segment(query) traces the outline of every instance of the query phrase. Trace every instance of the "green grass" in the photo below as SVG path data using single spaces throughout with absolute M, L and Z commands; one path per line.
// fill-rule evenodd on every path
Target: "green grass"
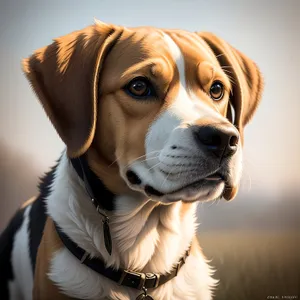
M 274 233 L 270 232 L 209 232 L 199 234 L 199 238 L 200 244 L 207 258 L 213 261 L 209 264 L 213 266 L 217 269 L 214 277 L 220 280 L 220 284 L 215 292 L 215 300 L 250 300 L 271 299 L 270 296 L 279 296 L 275 299 L 300 299 L 300 236 L 299 232 L 278 232 Z M 284 298 L 284 296 L 298 296 L 298 298 Z

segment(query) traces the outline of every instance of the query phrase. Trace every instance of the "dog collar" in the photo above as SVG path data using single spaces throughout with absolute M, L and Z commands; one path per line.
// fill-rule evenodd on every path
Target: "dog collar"
M 152 288 L 156 288 L 164 284 L 172 279 L 177 276 L 178 272 L 185 263 L 186 259 L 190 253 L 190 247 L 184 254 L 171 271 L 171 272 L 162 275 L 157 273 L 143 273 L 121 268 L 117 269 L 117 270 L 111 267 L 106 267 L 104 261 L 99 258 L 90 258 L 88 253 L 71 240 L 62 230 L 58 225 L 54 222 L 57 233 L 64 245 L 80 262 L 99 274 L 100 274 L 119 284 L 119 285 L 141 290 L 144 292 L 138 296 L 137 300 L 144 299 L 154 299 L 147 294 L 147 289 Z
M 120 285 L 140 290 L 144 290 L 142 294 L 138 296 L 136 300 L 148 299 L 150 300 L 154 298 L 147 294 L 147 288 L 155 288 L 164 284 L 175 277 L 176 277 L 179 271 L 184 264 L 190 252 L 190 246 L 172 270 L 168 273 L 163 275 L 155 273 L 143 273 L 121 268 L 117 270 L 111 267 L 106 267 L 104 261 L 98 258 L 90 258 L 88 253 L 71 240 L 54 221 L 56 230 L 61 240 L 65 246 L 80 262 L 96 272 L 112 280 Z M 106 207 L 99 201 L 97 196 L 101 196 L 101 199 L 110 199 L 114 197 L 114 194 L 109 191 L 89 167 L 84 155 L 70 160 L 76 172 L 84 183 L 87 192 L 98 213 L 104 217 L 103 221 L 103 227 L 105 247 L 111 256 L 112 250 L 112 243 L 109 225 L 109 217 L 104 213 L 103 209 L 112 210 L 111 201 L 109 207 Z

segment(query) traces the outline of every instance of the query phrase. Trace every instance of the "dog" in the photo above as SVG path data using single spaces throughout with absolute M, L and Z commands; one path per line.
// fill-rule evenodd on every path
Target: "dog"
M 46 113 L 66 147 L 56 164 L 41 181 L 39 195 L 26 202 L 18 211 L 2 234 L 0 242 L 0 289 L 1 299 L 191 299 L 210 300 L 218 281 L 212 277 L 214 270 L 209 266 L 196 238 L 196 209 L 199 202 L 215 200 L 222 197 L 228 201 L 236 197 L 242 169 L 242 148 L 244 141 L 244 127 L 250 121 L 260 102 L 263 85 L 262 75 L 254 62 L 220 38 L 211 33 L 161 29 L 150 27 L 128 28 L 96 21 L 94 25 L 56 39 L 48 46 L 38 50 L 23 62 L 23 70 Z

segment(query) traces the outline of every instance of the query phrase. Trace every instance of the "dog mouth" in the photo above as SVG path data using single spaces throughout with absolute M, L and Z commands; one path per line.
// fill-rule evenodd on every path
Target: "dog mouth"
M 147 196 L 154 198 L 158 198 L 158 200 L 163 200 L 169 202 L 173 202 L 181 200 L 185 202 L 190 202 L 197 201 L 206 200 L 210 198 L 215 198 L 220 197 L 223 193 L 227 184 L 227 179 L 220 172 L 216 172 L 206 177 L 201 179 L 185 185 L 173 191 L 166 193 L 164 193 L 156 189 L 149 185 L 145 186 L 144 190 Z

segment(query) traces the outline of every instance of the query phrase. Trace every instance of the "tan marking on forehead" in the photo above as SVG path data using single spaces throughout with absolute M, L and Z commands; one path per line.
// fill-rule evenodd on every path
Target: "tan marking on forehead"
M 166 32 L 172 39 L 180 49 L 184 56 L 189 58 L 191 60 L 196 60 L 201 61 L 206 60 L 211 61 L 218 65 L 218 62 L 214 55 L 212 51 L 208 46 L 199 36 L 194 33 L 183 31 L 170 30 Z
M 210 87 L 213 81 L 219 80 L 225 85 L 226 93 L 224 99 L 228 99 L 229 93 L 231 89 L 230 81 L 225 73 L 220 66 L 217 59 L 207 44 L 197 34 L 178 30 L 170 30 L 165 32 L 171 37 L 175 44 L 180 50 L 184 63 L 186 90 L 193 96 L 192 99 L 197 99 L 203 102 L 217 112 L 224 116 L 226 113 L 228 100 L 216 102 L 210 99 L 209 94 Z

